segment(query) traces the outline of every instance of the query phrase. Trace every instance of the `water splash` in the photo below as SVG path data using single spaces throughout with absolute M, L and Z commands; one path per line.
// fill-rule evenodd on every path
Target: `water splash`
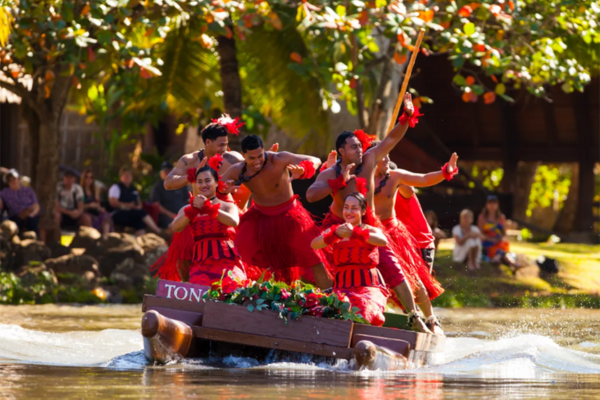
M 312 361 L 308 355 L 291 360 L 278 358 L 274 355 L 267 364 L 259 364 L 256 360 L 231 356 L 198 360 L 188 360 L 164 366 L 153 366 L 146 361 L 142 351 L 142 341 L 139 331 L 110 329 L 99 331 L 84 331 L 61 333 L 42 332 L 7 324 L 0 324 L 0 362 L 9 362 L 77 366 L 97 366 L 113 369 L 139 369 L 148 368 L 171 369 L 205 369 L 220 368 L 286 370 L 304 371 L 325 370 L 348 373 L 348 362 L 342 361 L 332 365 Z M 503 337 L 496 340 L 468 337 L 447 338 L 446 350 L 435 364 L 421 369 L 405 371 L 400 373 L 432 373 L 444 375 L 476 376 L 484 378 L 530 379 L 556 373 L 600 374 L 600 355 L 562 347 L 548 337 L 534 334 L 519 334 L 511 337 Z M 583 342 L 578 349 L 594 348 L 599 345 L 594 342 Z M 388 374 L 378 371 L 360 371 L 362 375 Z

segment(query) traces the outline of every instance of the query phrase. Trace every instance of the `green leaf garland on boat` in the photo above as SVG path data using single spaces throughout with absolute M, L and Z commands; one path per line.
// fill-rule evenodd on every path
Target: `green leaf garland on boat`
M 293 320 L 297 319 L 302 315 L 307 315 L 335 319 L 349 320 L 354 322 L 368 324 L 366 320 L 358 313 L 359 309 L 351 306 L 347 297 L 340 298 L 337 294 L 324 292 L 310 284 L 297 281 L 290 286 L 285 283 L 272 280 L 264 281 L 264 273 L 258 281 L 233 279 L 230 272 L 227 280 L 224 274 L 219 281 L 212 284 L 211 289 L 204 294 L 203 300 L 215 301 L 246 306 L 249 312 L 267 310 L 277 311 L 279 316 L 287 322 L 288 318 Z

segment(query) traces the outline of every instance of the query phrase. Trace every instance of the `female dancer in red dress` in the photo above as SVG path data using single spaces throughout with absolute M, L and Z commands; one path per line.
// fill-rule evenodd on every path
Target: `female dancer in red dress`
M 246 275 L 245 269 L 233 240 L 235 236 L 235 228 L 239 223 L 239 214 L 237 206 L 232 203 L 218 199 L 216 195 L 218 184 L 218 173 L 208 165 L 197 170 L 196 175 L 196 187 L 198 195 L 194 197 L 190 195 L 190 205 L 182 208 L 172 223 L 173 230 L 177 232 L 183 231 L 189 225 L 194 240 L 192 261 L 189 271 L 189 282 L 208 286 L 224 277 L 224 282 L 234 278 L 245 279 Z M 180 276 L 182 282 L 188 279 L 184 276 Z
M 312 241 L 311 246 L 315 249 L 321 249 L 329 246 L 333 246 L 333 258 L 335 266 L 334 292 L 348 297 L 352 306 L 360 309 L 359 313 L 372 325 L 381 326 L 386 321 L 383 313 L 389 294 L 382 277 L 377 267 L 379 263 L 379 254 L 377 247 L 387 245 L 387 240 L 381 230 L 362 222 L 366 213 L 367 205 L 365 197 L 359 193 L 351 193 L 344 199 L 343 214 L 346 223 L 332 226 L 321 235 Z

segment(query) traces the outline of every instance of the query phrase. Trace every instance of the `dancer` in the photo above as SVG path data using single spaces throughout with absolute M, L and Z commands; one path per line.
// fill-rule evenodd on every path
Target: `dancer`
M 416 246 L 423 259 L 428 265 L 429 272 L 432 273 L 435 251 L 435 239 L 416 196 L 413 187 L 427 187 L 436 185 L 445 179 L 449 181 L 458 173 L 457 163 L 458 159 L 457 153 L 453 153 L 448 162 L 438 171 L 425 174 L 414 173 L 400 169 L 390 170 L 390 162 L 389 155 L 385 156 L 378 164 L 375 176 L 375 190 L 377 215 L 381 218 L 382 222 L 396 216 L 416 242 Z
M 448 163 L 442 167 L 441 171 L 427 174 L 416 174 L 397 169 L 390 172 L 388 155 L 378 162 L 375 174 L 375 208 L 388 236 L 393 242 L 392 246 L 402 263 L 403 271 L 415 293 L 417 303 L 425 315 L 428 328 L 435 333 L 443 333 L 440 323 L 434 315 L 431 300 L 440 295 L 444 291 L 438 281 L 431 275 L 429 266 L 423 258 L 417 241 L 409 232 L 403 223 L 395 216 L 395 207 L 399 185 L 404 184 L 414 186 L 429 186 L 438 183 L 445 178 L 449 180 L 458 172 L 456 167 L 457 155 L 453 154 Z M 375 141 L 372 146 L 378 145 Z
M 320 249 L 329 246 L 333 247 L 333 255 L 335 266 L 335 277 L 333 287 L 334 293 L 347 296 L 352 306 L 359 308 L 359 312 L 371 325 L 380 326 L 385 322 L 384 311 L 389 294 L 382 277 L 377 267 L 379 260 L 379 254 L 376 247 L 387 245 L 387 239 L 381 230 L 365 223 L 365 216 L 367 209 L 366 197 L 359 193 L 352 193 L 346 196 L 343 209 L 345 223 L 338 225 L 333 225 L 312 241 L 311 248 Z
M 208 159 L 218 155 L 222 156 L 221 165 L 217 172 L 222 174 L 233 164 L 243 160 L 241 154 L 234 152 L 228 152 L 228 134 L 239 135 L 239 130 L 243 123 L 239 122 L 239 118 L 233 119 L 224 114 L 221 118 L 214 120 L 201 131 L 202 139 L 205 145 L 204 149 L 182 156 L 174 168 L 167 176 L 164 181 L 164 187 L 168 190 L 175 190 L 195 182 L 196 168 L 205 166 Z M 168 251 L 149 269 L 162 279 L 177 281 L 181 273 L 186 274 L 191 262 L 194 243 L 192 234 L 189 227 L 180 232 L 175 232 L 172 236 Z M 238 192 L 236 196 L 236 203 L 243 209 L 249 198 L 249 193 Z M 231 196 L 223 194 L 221 198 L 227 201 L 233 201 Z
M 262 139 L 254 134 L 244 137 L 241 143 L 244 162 L 233 165 L 223 176 L 229 191 L 234 191 L 242 185 L 247 187 L 252 193 L 254 203 L 242 217 L 235 242 L 245 263 L 268 269 L 274 274 L 276 279 L 291 283 L 301 276 L 311 279 L 313 274 L 317 286 L 323 289 L 331 287 L 332 281 L 324 268 L 322 252 L 313 250 L 310 246 L 312 239 L 320 234 L 319 229 L 293 192 L 291 185 L 292 179 L 310 179 L 322 162 L 318 158 L 286 152 L 265 152 Z
M 333 201 L 328 214 L 323 221 L 322 229 L 326 229 L 335 224 L 344 224 L 343 213 L 344 197 L 353 192 L 367 193 L 368 204 L 374 204 L 373 185 L 374 175 L 377 162 L 390 152 L 393 148 L 403 137 L 409 126 L 414 127 L 421 115 L 414 107 L 410 93 L 406 93 L 404 97 L 404 112 L 398 123 L 378 145 L 363 154 L 363 149 L 369 149 L 372 140 L 362 131 L 351 132 L 347 131 L 341 133 L 336 140 L 336 148 L 339 158 L 335 165 L 321 172 L 315 182 L 308 190 L 306 195 L 309 202 L 316 202 L 332 194 Z M 431 333 L 418 313 L 410 286 L 406 280 L 399 260 L 389 246 L 379 247 L 379 268 L 387 284 L 396 294 L 400 302 L 409 313 L 414 328 L 424 332 Z
M 195 185 L 199 194 L 195 196 L 190 195 L 190 205 L 182 207 L 172 224 L 172 229 L 179 233 L 189 226 L 192 233 L 194 242 L 192 263 L 189 270 L 189 280 L 184 271 L 180 271 L 180 281 L 203 285 L 210 285 L 223 277 L 224 283 L 234 278 L 246 279 L 245 269 L 234 243 L 235 229 L 239 223 L 239 213 L 236 205 L 225 201 L 219 200 L 216 196 L 219 178 L 217 172 L 209 166 L 205 166 L 197 170 Z

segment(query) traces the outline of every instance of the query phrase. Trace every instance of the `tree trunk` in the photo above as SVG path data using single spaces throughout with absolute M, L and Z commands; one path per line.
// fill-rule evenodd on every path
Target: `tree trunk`
M 61 149 L 59 125 L 66 102 L 71 84 L 71 77 L 61 75 L 58 69 L 55 73 L 57 78 L 51 89 L 50 97 L 38 101 L 39 107 L 36 111 L 39 117 L 39 149 L 37 167 L 37 179 L 35 187 L 41 209 L 40 226 L 40 231 L 46 243 L 60 239 L 60 226 L 54 221 L 53 214 L 56 196 L 56 188 L 59 177 L 59 168 Z
M 572 232 L 577 212 L 579 189 L 579 164 L 575 162 L 572 166 L 571 184 L 564 205 L 560 212 L 554 227 L 554 230 L 560 233 L 567 234 Z
M 217 49 L 220 57 L 220 73 L 224 98 L 224 103 L 225 111 L 233 118 L 241 116 L 242 112 L 242 85 L 239 70 L 235 40 L 234 38 L 228 38 L 224 36 L 219 36 Z M 241 136 L 230 135 L 229 142 L 231 149 L 239 151 L 240 149 Z
M 398 90 L 394 90 L 393 85 L 393 79 L 392 74 L 394 70 L 394 54 L 396 50 L 396 39 L 391 39 L 385 54 L 386 59 L 383 63 L 383 67 L 378 89 L 377 94 L 371 106 L 371 111 L 368 119 L 369 123 L 367 131 L 370 134 L 374 134 L 378 137 L 383 137 L 387 132 L 385 131 L 387 127 L 385 123 L 387 112 L 387 103 L 391 97 L 395 101 L 398 94 Z
M 30 158 L 29 173 L 32 184 L 33 183 L 37 182 L 37 168 L 39 153 L 39 145 L 40 123 L 39 117 L 35 110 L 28 106 L 26 102 L 21 102 L 21 111 L 23 118 L 27 121 L 28 129 L 28 139 L 31 157 Z
M 514 186 L 513 203 L 513 219 L 524 221 L 527 218 L 526 213 L 529 203 L 529 197 L 537 169 L 540 163 L 538 162 L 519 162 L 517 165 L 515 182 Z

